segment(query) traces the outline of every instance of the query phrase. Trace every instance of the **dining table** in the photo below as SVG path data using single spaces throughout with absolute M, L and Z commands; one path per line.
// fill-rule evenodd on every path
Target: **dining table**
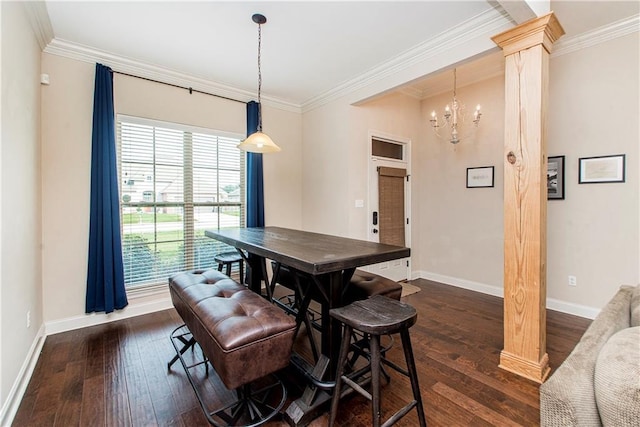
M 243 254 L 248 264 L 247 279 L 247 286 L 255 292 L 261 293 L 263 280 L 269 287 L 265 269 L 267 259 L 288 267 L 308 277 L 320 295 L 324 295 L 324 300 L 321 304 L 321 358 L 315 365 L 304 365 L 304 361 L 297 357 L 295 365 L 304 372 L 307 378 L 313 380 L 300 398 L 292 402 L 285 412 L 288 423 L 297 426 L 307 425 L 311 420 L 320 414 L 330 400 L 331 392 L 321 385 L 334 381 L 341 339 L 341 324 L 329 316 L 329 310 L 343 305 L 343 291 L 349 286 L 350 280 L 356 268 L 402 258 L 410 257 L 410 248 L 327 234 L 273 226 L 265 227 L 248 227 L 205 230 L 206 236 L 234 247 Z

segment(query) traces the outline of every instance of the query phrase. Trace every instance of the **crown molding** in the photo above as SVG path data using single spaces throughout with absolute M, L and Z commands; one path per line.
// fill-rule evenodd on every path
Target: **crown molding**
M 403 94 L 410 97 L 418 100 L 422 100 L 424 98 L 423 93 L 424 92 L 420 90 L 411 86 L 408 86 L 404 87 L 400 87 L 398 91 Z
M 263 95 L 262 100 L 265 105 L 286 111 L 302 113 L 312 110 L 348 94 L 456 47 L 482 34 L 492 31 L 504 30 L 504 24 L 513 25 L 499 10 L 491 9 L 406 51 L 353 79 L 347 81 L 301 104 Z M 187 87 L 246 102 L 256 98 L 254 93 L 129 58 L 119 56 L 82 45 L 55 38 L 44 2 L 23 2 L 39 43 L 44 52 L 84 62 L 94 63 L 99 62 L 117 71 L 181 86 Z M 640 23 L 640 14 L 632 16 L 567 39 L 561 40 L 555 44 L 551 57 L 556 57 L 586 48 L 639 31 Z M 445 92 L 451 88 L 447 85 L 443 84 L 421 92 L 408 86 L 399 89 L 403 94 L 419 99 L 423 99 Z M 467 81 L 466 86 L 501 74 L 505 70 L 485 67 L 483 71 L 478 70 Z
M 255 99 L 255 94 L 251 92 L 179 72 L 152 64 L 116 55 L 90 47 L 60 39 L 55 38 L 43 49 L 45 53 L 56 55 L 83 62 L 98 63 L 108 66 L 115 71 L 185 87 L 190 87 L 197 90 L 233 99 L 243 102 L 248 102 Z M 261 99 L 264 105 L 291 112 L 302 113 L 299 105 L 272 97 L 262 95 Z
M 46 6 L 44 1 L 27 1 L 22 3 L 41 50 L 44 50 L 49 43 L 55 37 Z
M 551 57 L 553 58 L 567 54 L 637 32 L 640 30 L 640 15 L 636 15 L 620 20 L 581 34 L 577 36 L 559 40 L 553 47 Z M 472 67 L 466 71 L 467 74 L 462 85 L 458 85 L 459 88 L 480 82 L 487 79 L 499 76 L 504 74 L 504 69 L 503 62 L 497 61 L 482 65 L 482 69 Z M 429 88 L 422 91 L 418 89 L 408 87 L 400 89 L 404 94 L 423 100 L 452 90 L 451 84 L 441 81 L 435 81 Z
M 463 81 L 458 80 L 457 89 L 472 85 L 488 79 L 503 75 L 504 75 L 504 61 L 502 61 L 503 56 L 501 52 L 493 61 L 483 63 L 482 67 L 475 67 L 472 65 L 466 68 L 465 69 L 465 75 Z M 448 92 L 453 92 L 452 80 L 439 80 L 432 84 L 428 88 L 421 91 L 421 100 L 436 96 Z
M 355 78 L 345 82 L 330 90 L 303 103 L 302 108 L 303 112 L 310 111 L 356 90 L 367 86 L 384 78 L 392 75 L 444 52 L 448 51 L 473 39 L 484 33 L 504 30 L 505 25 L 512 25 L 511 21 L 506 18 L 504 14 L 493 8 L 441 33 L 435 37 L 424 42 L 408 50 Z
M 552 58 L 570 53 L 618 38 L 636 32 L 640 31 L 640 13 L 623 19 L 564 40 L 560 40 L 553 46 L 553 50 L 551 54 Z

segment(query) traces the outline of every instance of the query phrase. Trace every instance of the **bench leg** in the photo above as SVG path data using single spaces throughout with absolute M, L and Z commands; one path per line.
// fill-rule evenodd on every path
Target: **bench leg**
M 260 379 L 253 383 L 240 386 L 236 391 L 237 399 L 223 407 L 212 410 L 208 407 L 198 385 L 202 380 L 195 381 L 191 373 L 192 369 L 202 364 L 206 367 L 206 376 L 208 376 L 208 366 L 210 362 L 203 353 L 202 355 L 204 359 L 189 365 L 182 355 L 190 348 L 194 348 L 196 341 L 185 325 L 181 325 L 172 332 L 170 336 L 176 355 L 169 364 L 169 369 L 176 360 L 180 360 L 188 380 L 195 394 L 199 404 L 209 424 L 219 427 L 228 427 L 238 425 L 239 421 L 243 425 L 257 426 L 265 423 L 277 415 L 283 407 L 287 397 L 286 389 L 282 381 L 273 374 L 265 379 Z M 261 383 L 261 388 L 257 387 L 257 383 Z
M 179 351 L 179 355 L 178 352 L 171 360 L 168 364 L 168 370 L 170 370 L 172 366 L 175 362 L 179 360 L 180 356 L 185 353 L 188 349 L 193 348 L 197 341 L 192 337 L 190 339 L 186 339 L 183 334 L 178 336 L 174 337 L 184 345 L 182 347 Z

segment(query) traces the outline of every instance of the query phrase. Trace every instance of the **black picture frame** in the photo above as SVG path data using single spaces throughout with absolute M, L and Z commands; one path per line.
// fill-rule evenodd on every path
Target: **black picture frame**
M 625 154 L 579 158 L 579 175 L 578 180 L 579 184 L 608 183 L 621 183 L 625 182 Z
M 467 188 L 487 188 L 494 187 L 494 166 L 485 166 L 481 167 L 475 167 L 467 168 L 466 185 Z
M 564 155 L 561 156 L 556 156 L 548 157 L 547 166 L 547 200 L 564 200 L 565 196 L 565 175 L 564 171 L 565 157 Z

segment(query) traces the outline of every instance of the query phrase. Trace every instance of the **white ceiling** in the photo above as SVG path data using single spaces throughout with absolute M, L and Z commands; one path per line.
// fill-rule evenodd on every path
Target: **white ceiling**
M 449 29 L 485 14 L 494 14 L 507 23 L 514 21 L 496 2 L 472 1 L 365 1 L 343 2 L 301 1 L 294 2 L 272 1 L 127 2 L 123 1 L 45 1 L 55 43 L 100 52 L 102 56 L 115 57 L 212 82 L 242 91 L 255 93 L 257 86 L 257 25 L 250 19 L 253 13 L 263 13 L 268 21 L 262 28 L 262 53 L 263 95 L 295 105 L 302 105 L 364 74 L 369 73 L 425 42 L 441 37 Z M 566 32 L 566 37 L 573 37 L 618 20 L 638 13 L 638 2 L 556 2 L 550 3 Z M 430 80 L 412 82 L 410 89 L 418 93 L 429 92 Z M 502 60 L 499 54 L 480 62 L 479 69 L 490 69 L 489 62 Z M 459 72 L 460 84 L 464 76 Z

